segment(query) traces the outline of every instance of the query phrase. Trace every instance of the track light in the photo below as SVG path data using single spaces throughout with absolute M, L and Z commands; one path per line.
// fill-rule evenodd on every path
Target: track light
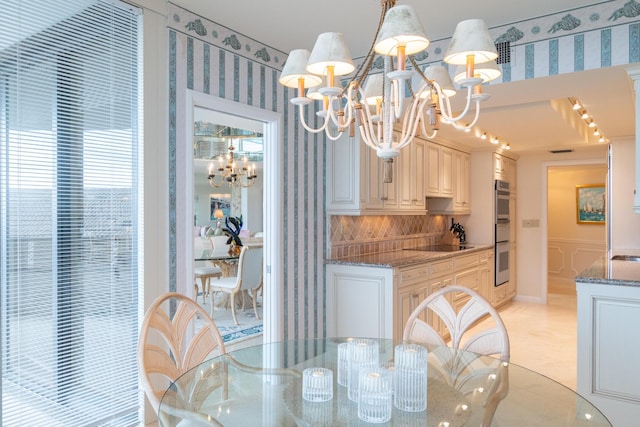
M 485 131 L 480 137 L 482 140 L 486 140 L 487 139 L 487 135 Z

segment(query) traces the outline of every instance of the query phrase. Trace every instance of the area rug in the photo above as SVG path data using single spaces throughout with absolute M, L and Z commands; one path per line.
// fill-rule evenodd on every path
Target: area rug
M 239 308 L 235 311 L 239 324 L 235 326 L 230 309 L 222 310 L 214 310 L 213 315 L 213 319 L 219 330 L 225 343 L 243 339 L 263 333 L 262 306 L 260 297 L 259 299 L 257 309 L 260 319 L 257 319 L 252 306 L 250 305 L 243 310 Z M 202 297 L 198 296 L 198 302 L 210 313 L 210 301 L 208 298 L 203 305 L 202 301 Z

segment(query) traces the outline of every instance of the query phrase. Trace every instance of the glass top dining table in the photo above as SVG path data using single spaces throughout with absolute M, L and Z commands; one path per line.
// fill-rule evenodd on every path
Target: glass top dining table
M 347 388 L 337 383 L 338 345 L 348 339 L 329 338 L 325 339 L 285 341 L 243 348 L 208 360 L 187 371 L 169 386 L 161 402 L 158 415 L 160 426 L 190 425 L 195 426 L 362 426 L 370 424 L 358 419 L 358 403 L 348 399 Z M 406 412 L 393 407 L 391 420 L 384 426 L 424 426 L 443 427 L 466 426 L 481 427 L 486 410 L 492 410 L 494 426 L 612 426 L 598 409 L 572 390 L 549 378 L 520 366 L 494 358 L 448 348 L 428 346 L 427 377 L 427 410 L 420 412 Z M 333 398 L 325 402 L 310 402 L 302 398 L 302 373 L 304 369 L 321 367 L 333 370 Z M 393 361 L 395 342 L 378 338 L 379 361 L 382 366 Z

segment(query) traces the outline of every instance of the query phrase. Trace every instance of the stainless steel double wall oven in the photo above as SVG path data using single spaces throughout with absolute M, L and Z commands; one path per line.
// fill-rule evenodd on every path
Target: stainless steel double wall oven
M 509 182 L 505 181 L 495 180 L 495 229 L 494 233 L 495 253 L 495 286 L 499 286 L 509 281 L 509 263 L 510 229 L 510 197 Z

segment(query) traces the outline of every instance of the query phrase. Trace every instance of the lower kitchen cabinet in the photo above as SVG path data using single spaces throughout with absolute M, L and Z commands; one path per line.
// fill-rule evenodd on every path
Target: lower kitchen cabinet
M 637 325 L 640 321 L 640 275 L 637 283 L 633 283 L 628 275 L 624 281 L 618 280 L 613 276 L 611 280 L 603 278 L 602 283 L 593 280 L 581 282 L 580 278 L 576 278 L 577 302 L 577 391 L 592 403 L 598 407 L 614 426 L 636 426 L 640 417 L 640 366 L 638 362 L 640 355 L 640 343 Z M 606 267 L 592 271 L 607 271 Z
M 493 249 L 487 249 L 482 251 L 429 261 L 408 267 L 391 268 L 330 264 L 326 265 L 327 289 L 327 334 L 331 337 L 349 337 L 353 336 L 383 338 L 389 338 L 397 341 L 401 340 L 405 324 L 413 311 L 427 296 L 441 288 L 455 284 L 470 287 L 491 301 L 490 293 L 493 289 Z M 433 326 L 444 336 L 447 334 L 439 319 L 422 318 Z M 463 306 L 466 300 L 454 294 L 453 301 L 455 306 Z
M 328 264 L 326 268 L 327 286 L 327 334 L 331 337 L 360 337 L 393 338 L 393 313 L 394 309 L 393 292 L 393 270 L 388 268 L 366 267 L 347 265 Z

